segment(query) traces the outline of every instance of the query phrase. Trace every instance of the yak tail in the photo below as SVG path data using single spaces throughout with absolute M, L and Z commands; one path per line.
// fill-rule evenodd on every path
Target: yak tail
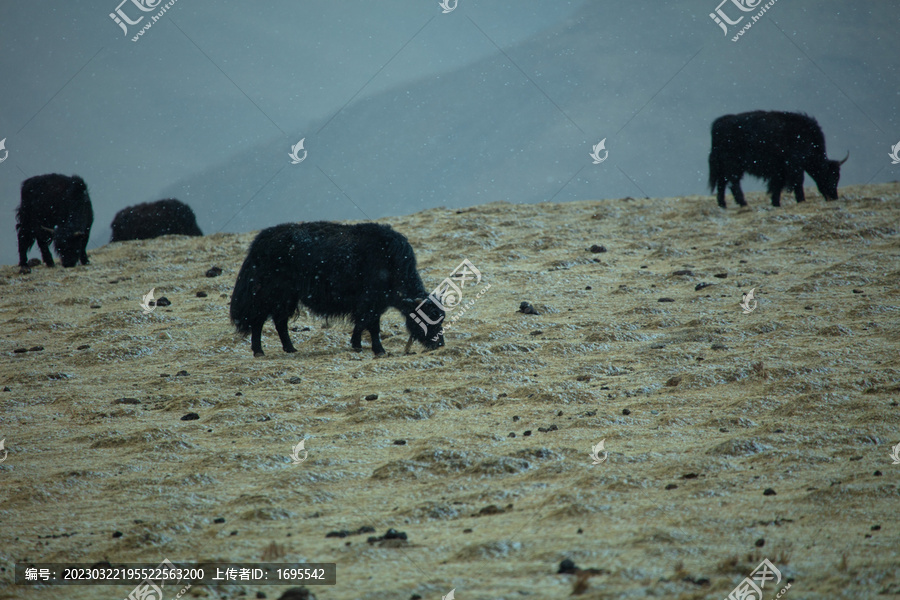
M 261 318 L 259 304 L 255 297 L 259 287 L 257 266 L 251 255 L 247 257 L 238 274 L 231 299 L 230 310 L 230 318 L 238 333 L 245 336 L 251 332 L 251 324 L 257 321 Z
M 720 176 L 720 167 L 718 157 L 715 152 L 711 152 L 709 158 L 709 179 L 708 183 L 710 191 L 716 191 L 717 186 Z

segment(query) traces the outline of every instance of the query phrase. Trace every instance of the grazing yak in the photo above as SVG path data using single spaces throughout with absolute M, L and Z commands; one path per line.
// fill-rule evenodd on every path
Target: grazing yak
M 812 177 L 823 196 L 828 200 L 837 199 L 840 167 L 850 156 L 840 161 L 829 160 L 826 155 L 824 134 L 815 119 L 804 114 L 774 111 L 755 111 L 733 115 L 725 115 L 716 119 L 712 125 L 712 145 L 709 157 L 709 185 L 711 190 L 716 190 L 719 207 L 725 208 L 725 188 L 729 183 L 737 205 L 747 206 L 739 183 L 745 172 L 767 181 L 773 207 L 779 207 L 781 191 L 784 187 L 791 188 L 798 203 L 805 200 L 803 189 L 804 171 Z
M 373 353 L 378 357 L 386 354 L 380 340 L 380 317 L 387 309 L 393 307 L 404 313 L 409 334 L 406 351 L 416 339 L 429 350 L 445 345 L 440 326 L 445 311 L 429 298 L 417 270 L 414 252 L 406 237 L 386 225 L 370 223 L 347 225 L 329 222 L 312 222 L 301 224 L 287 223 L 262 230 L 253 241 L 237 277 L 231 300 L 230 313 L 232 323 L 241 335 L 251 334 L 251 348 L 255 356 L 262 356 L 261 333 L 263 324 L 271 316 L 285 352 L 295 352 L 288 331 L 288 320 L 297 313 L 300 303 L 319 316 L 329 317 L 348 316 L 355 322 L 350 344 L 355 351 L 361 351 L 361 333 L 366 329 L 371 336 Z
M 120 210 L 116 215 L 111 224 L 112 232 L 111 242 L 145 239 L 149 239 L 164 235 L 175 234 L 193 236 L 202 236 L 203 234 L 197 224 L 195 214 L 188 205 L 176 199 L 166 199 L 153 202 L 139 204 Z
M 84 179 L 76 175 L 47 174 L 28 178 L 21 185 L 21 203 L 17 210 L 17 228 L 20 273 L 29 273 L 27 254 L 36 239 L 45 265 L 52 268 L 55 264 L 49 248 L 51 241 L 64 268 L 73 267 L 79 260 L 84 265 L 89 263 L 86 249 L 93 220 L 92 205 Z

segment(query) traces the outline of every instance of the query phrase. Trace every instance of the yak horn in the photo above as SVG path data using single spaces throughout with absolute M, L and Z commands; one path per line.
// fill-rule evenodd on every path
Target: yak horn
M 848 149 L 848 151 L 847 155 L 843 160 L 839 161 L 839 165 L 843 165 L 849 158 L 850 153 Z
M 52 233 L 55 232 L 55 229 L 46 227 L 45 226 L 41 226 L 41 228 L 47 231 Z

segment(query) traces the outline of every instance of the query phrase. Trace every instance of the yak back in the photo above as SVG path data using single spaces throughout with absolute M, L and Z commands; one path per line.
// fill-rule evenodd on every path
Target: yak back
M 17 218 L 16 230 L 25 228 L 39 234 L 40 228 L 53 229 L 57 227 L 74 232 L 78 231 L 88 233 L 93 223 L 93 211 L 86 184 L 79 175 L 68 176 L 56 173 L 35 176 L 23 181 L 21 189 L 21 202 L 16 212 Z
M 390 307 L 400 308 L 403 298 L 424 298 L 428 296 L 418 272 L 414 252 L 406 237 L 386 225 L 371 223 L 349 225 L 320 221 L 316 222 L 283 224 L 262 230 L 253 241 L 237 278 L 232 299 L 231 318 L 239 332 L 248 332 L 250 322 L 276 312 L 296 314 L 301 303 L 314 314 L 327 317 L 358 316 L 371 312 L 381 314 Z
M 827 160 L 824 135 L 818 123 L 814 118 L 802 113 L 759 110 L 745 113 L 725 115 L 716 119 L 712 125 L 712 147 L 710 159 L 710 189 L 715 189 L 718 176 L 722 170 L 736 173 L 745 172 L 763 179 L 771 179 L 775 173 L 781 173 L 787 163 L 812 173 L 818 172 L 821 164 Z
M 177 199 L 165 199 L 157 201 L 139 204 L 122 209 L 115 216 L 111 225 L 112 233 L 111 242 L 147 239 L 173 234 L 193 236 L 202 236 L 203 234 L 196 221 L 196 217 L 190 206 Z

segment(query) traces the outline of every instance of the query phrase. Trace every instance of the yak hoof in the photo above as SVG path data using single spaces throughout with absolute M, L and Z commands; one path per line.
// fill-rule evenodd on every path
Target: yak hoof
M 287 353 L 295 353 L 297 352 L 296 348 L 292 347 L 288 347 L 290 348 L 283 348 L 283 351 Z
M 374 358 L 377 359 L 384 358 L 388 356 L 388 354 L 384 351 L 382 351 L 374 354 Z
M 254 351 L 254 357 L 262 357 L 264 356 L 264 352 L 260 350 L 261 351 Z
M 24 266 L 20 266 L 19 274 L 27 274 L 31 273 L 31 268 L 23 265 Z
M 360 346 L 358 347 L 352 347 L 352 351 L 358 353 L 362 351 L 362 347 Z

